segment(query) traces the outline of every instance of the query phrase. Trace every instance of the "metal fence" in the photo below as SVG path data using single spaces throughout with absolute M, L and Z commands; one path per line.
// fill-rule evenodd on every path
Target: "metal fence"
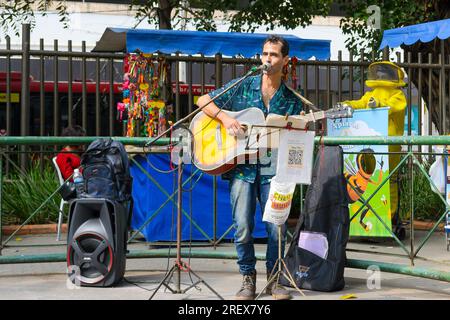
M 4 129 L 7 135 L 16 136 L 58 136 L 66 125 L 78 124 L 86 128 L 89 136 L 123 136 L 123 124 L 117 118 L 116 104 L 121 100 L 121 83 L 124 53 L 100 53 L 86 52 L 86 43 L 82 42 L 82 52 L 72 52 L 72 42 L 68 40 L 66 52 L 58 49 L 61 44 L 54 40 L 52 50 L 44 49 L 44 39 L 40 40 L 40 50 L 30 50 L 30 25 L 22 25 L 22 49 L 12 51 L 10 41 L 6 38 L 6 47 L 0 49 L 0 105 L 0 129 Z M 432 115 L 437 115 L 433 120 L 438 123 L 437 129 L 442 134 L 447 133 L 447 113 L 450 91 L 450 66 L 449 57 L 444 57 L 444 48 L 442 44 L 439 56 L 428 55 L 426 60 L 420 52 L 413 63 L 412 53 L 405 53 L 403 60 L 399 54 L 392 59 L 403 68 L 408 76 L 408 86 L 404 89 L 407 97 L 408 133 L 432 135 Z M 321 109 L 327 109 L 337 102 L 349 99 L 358 99 L 367 89 L 364 84 L 366 68 L 375 59 L 374 55 L 370 61 L 365 59 L 362 53 L 358 56 L 351 56 L 347 62 L 343 60 L 340 52 L 336 61 L 300 60 L 296 66 L 296 72 L 289 77 L 287 82 Z M 193 110 L 195 97 L 242 75 L 251 65 L 260 64 L 259 59 L 227 58 L 219 54 L 213 57 L 177 55 L 165 56 L 166 61 L 171 64 L 171 72 L 174 106 L 174 117 L 176 121 Z M 428 115 L 423 119 L 424 101 L 427 101 Z M 390 59 L 387 49 L 384 53 L 384 59 Z M 411 75 L 415 80 L 413 85 Z
M 346 267 L 353 268 L 366 269 L 370 266 L 377 266 L 383 271 L 408 275 L 450 282 L 450 273 L 426 268 L 414 267 L 415 260 L 423 258 L 418 255 L 446 215 L 450 210 L 450 206 L 441 195 L 440 198 L 444 205 L 432 228 L 426 235 L 424 239 L 417 241 L 414 228 L 414 195 L 411 194 L 410 236 L 409 245 L 404 243 L 385 225 L 386 229 L 391 233 L 392 238 L 404 252 L 403 256 L 409 260 L 410 266 L 373 261 L 348 259 Z M 435 136 L 432 137 L 315 137 L 315 144 L 334 145 L 445 145 L 450 144 L 450 136 Z M 0 222 L 0 264 L 28 263 L 59 262 L 65 261 L 65 254 L 54 253 L 37 255 L 14 255 L 2 256 L 2 250 L 8 247 L 15 247 L 9 243 L 17 233 L 33 216 L 37 214 L 44 204 L 43 202 L 21 226 L 4 240 L 2 239 L 1 218 Z M 37 144 L 48 145 L 81 144 L 93 141 L 96 137 L 79 137 L 75 138 L 61 137 L 49 137 L 45 138 L 35 137 L 0 137 L 0 146 Z M 414 152 L 407 152 L 400 163 L 409 163 L 410 169 L 414 167 L 426 176 L 433 189 L 437 189 L 431 180 Z M 169 257 L 170 252 L 164 251 L 153 252 L 136 250 L 129 253 L 126 258 L 140 258 Z M 228 253 L 205 253 L 193 251 L 192 257 L 200 258 L 236 259 L 235 255 Z M 134 145 L 143 145 L 151 140 L 144 138 L 134 138 L 116 137 L 115 139 L 124 143 Z M 3 173 L 0 169 L 0 215 L 1 217 Z M 361 252 L 385 255 L 390 253 L 347 249 L 347 251 Z M 415 181 L 411 169 L 409 182 L 412 190 Z M 208 239 L 215 247 L 222 239 L 217 240 L 215 236 L 213 240 Z M 390 172 L 389 176 L 384 178 L 380 186 L 388 182 L 393 172 Z M 59 188 L 48 196 L 47 201 L 57 194 Z M 166 202 L 173 201 L 174 194 L 168 195 Z M 169 143 L 168 138 L 158 142 L 162 145 Z M 258 260 L 265 260 L 265 255 L 258 255 Z M 142 227 L 149 223 L 153 217 L 149 217 Z M 370 201 L 372 196 L 364 200 L 365 204 Z M 0 167 L 3 159 L 0 154 Z M 189 222 L 194 224 L 195 221 L 189 219 Z M 356 214 L 350 219 L 354 219 Z M 394 171 L 398 170 L 397 166 Z

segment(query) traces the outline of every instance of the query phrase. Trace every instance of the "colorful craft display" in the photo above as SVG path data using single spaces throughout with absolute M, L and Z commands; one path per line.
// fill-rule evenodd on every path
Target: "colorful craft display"
M 297 90 L 298 79 L 297 75 L 297 71 L 296 69 L 299 61 L 297 57 L 293 56 L 290 60 L 291 63 L 284 66 L 283 69 L 283 81 L 287 82 L 290 77 L 291 81 L 291 87 Z
M 294 56 L 291 59 L 291 74 L 292 88 L 297 89 L 297 79 L 298 81 L 297 74 L 297 70 L 298 58 Z
M 118 118 L 126 123 L 127 130 L 126 137 L 142 136 L 153 137 L 166 130 L 168 112 L 162 96 L 162 89 L 167 79 L 167 75 L 168 65 L 163 57 L 150 55 L 146 55 L 142 53 L 127 54 L 124 60 L 123 100 L 117 104 Z M 140 128 L 140 132 L 136 131 Z
M 162 96 L 162 89 L 168 80 L 168 74 L 170 66 L 162 56 L 155 56 L 151 54 L 135 53 L 130 53 L 124 59 L 123 96 L 122 102 L 117 103 L 117 118 L 126 124 L 126 137 L 142 136 L 153 137 L 165 131 L 171 123 L 168 119 L 172 116 L 173 109 L 171 104 L 166 105 Z M 284 67 L 283 72 L 285 81 L 291 80 L 291 86 L 296 90 L 298 82 L 296 68 L 298 64 L 298 60 L 295 56 L 291 58 L 291 63 Z

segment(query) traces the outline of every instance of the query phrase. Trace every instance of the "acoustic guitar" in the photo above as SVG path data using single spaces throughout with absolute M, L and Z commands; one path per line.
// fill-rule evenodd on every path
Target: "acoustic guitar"
M 263 111 L 257 108 L 248 108 L 237 112 L 222 110 L 223 112 L 239 121 L 242 127 L 242 134 L 235 135 L 229 133 L 218 119 L 210 117 L 201 111 L 192 119 L 189 128 L 193 135 L 192 158 L 194 165 L 201 170 L 209 174 L 215 175 L 222 174 L 234 168 L 237 164 L 255 160 L 259 152 L 259 148 L 263 148 L 272 147 L 266 143 L 271 139 L 263 139 L 271 136 L 273 132 L 278 131 L 282 128 L 304 129 L 309 122 L 325 118 L 347 118 L 353 116 L 353 109 L 348 106 L 339 105 L 326 111 L 320 111 L 303 115 L 283 116 L 282 115 L 270 114 L 265 118 Z

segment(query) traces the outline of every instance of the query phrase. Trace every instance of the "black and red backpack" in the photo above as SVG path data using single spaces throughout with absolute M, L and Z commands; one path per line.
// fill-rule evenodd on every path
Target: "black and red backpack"
M 121 202 L 130 200 L 131 194 L 132 179 L 130 173 L 129 162 L 127 153 L 122 143 L 118 141 L 115 141 L 110 138 L 102 138 L 94 141 L 89 145 L 86 151 L 81 158 L 81 166 L 83 167 L 84 189 L 83 197 L 92 198 L 104 198 Z

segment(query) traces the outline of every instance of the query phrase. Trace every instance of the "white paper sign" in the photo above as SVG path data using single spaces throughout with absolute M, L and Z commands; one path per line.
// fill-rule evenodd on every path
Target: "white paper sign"
M 313 131 L 283 130 L 280 134 L 280 143 L 278 153 L 277 172 L 276 176 L 278 181 L 289 182 L 300 184 L 311 184 L 311 180 L 313 163 L 313 152 L 315 132 Z

